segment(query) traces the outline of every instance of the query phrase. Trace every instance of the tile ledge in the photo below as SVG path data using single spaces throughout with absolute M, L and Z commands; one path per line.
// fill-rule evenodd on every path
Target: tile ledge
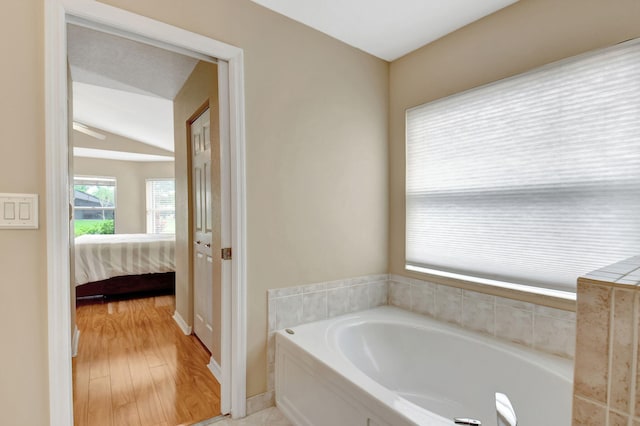
M 602 287 L 619 288 L 630 290 L 640 290 L 640 286 L 637 284 L 629 284 L 621 282 L 611 281 L 606 280 L 605 278 L 584 276 L 578 278 L 578 285 L 593 285 Z
M 576 312 L 576 302 L 575 298 L 571 299 L 532 293 L 526 291 L 483 284 L 471 281 L 440 276 L 424 273 L 412 271 L 404 271 L 401 273 L 389 273 L 390 281 L 395 277 L 400 277 L 425 281 L 430 283 L 443 285 L 505 298 L 523 302 L 530 303 L 572 312 Z

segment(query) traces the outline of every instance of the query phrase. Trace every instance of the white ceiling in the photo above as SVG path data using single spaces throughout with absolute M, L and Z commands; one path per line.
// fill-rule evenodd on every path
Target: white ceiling
M 190 57 L 120 37 L 70 24 L 68 28 L 68 56 L 73 84 L 73 117 L 74 121 L 170 151 L 174 152 L 173 131 L 173 100 L 199 60 Z
M 251 0 L 256 3 L 318 30 L 346 43 L 387 61 L 392 61 L 449 33 L 507 6 L 518 0 L 331 0 Z
M 100 129 L 173 152 L 174 151 L 173 102 L 163 98 L 151 96 L 78 82 L 73 82 L 73 111 L 74 121 Z
M 137 153 L 117 151 L 78 147 L 74 147 L 73 152 L 75 157 L 95 158 L 139 162 L 159 162 L 166 161 L 170 162 L 174 161 L 174 157 L 155 155 Z

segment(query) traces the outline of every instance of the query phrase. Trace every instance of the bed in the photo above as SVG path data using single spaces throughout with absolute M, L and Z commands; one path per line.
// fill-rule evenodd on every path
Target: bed
M 104 296 L 121 296 L 144 292 L 169 292 L 175 289 L 175 236 L 171 234 L 114 234 L 112 235 L 83 235 L 75 238 L 75 271 L 76 297 L 81 298 Z

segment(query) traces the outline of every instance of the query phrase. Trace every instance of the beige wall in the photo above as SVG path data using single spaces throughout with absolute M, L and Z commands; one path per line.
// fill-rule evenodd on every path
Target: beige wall
M 455 32 L 392 63 L 390 73 L 390 118 L 389 163 L 390 175 L 389 272 L 409 276 L 413 275 L 404 271 L 405 233 L 404 186 L 405 168 L 404 128 L 405 109 L 458 92 L 520 73 L 538 66 L 590 50 L 614 44 L 640 35 L 640 2 L 633 0 L 522 0 L 517 3 Z M 571 309 L 567 303 L 535 297 L 535 302 Z M 499 295 L 509 296 L 511 292 L 491 290 Z M 448 284 L 461 285 L 448 280 Z
M 171 0 L 142 0 L 133 3 L 125 0 L 110 0 L 105 2 L 244 48 L 247 153 L 248 359 L 247 394 L 251 396 L 266 390 L 267 289 L 387 271 L 387 138 L 388 64 L 263 8 L 247 0 L 194 0 L 185 5 Z
M 140 162 L 113 160 L 79 157 L 74 157 L 74 174 L 80 176 L 116 177 L 116 209 L 115 232 L 119 234 L 130 233 L 146 233 L 146 178 L 174 178 L 174 162 Z
M 220 175 L 219 160 L 218 95 L 218 81 L 217 65 L 200 61 L 174 99 L 174 137 L 176 158 L 176 311 L 193 327 L 193 269 L 192 265 L 193 247 L 190 243 L 190 233 L 193 232 L 191 216 L 192 200 L 190 189 L 190 143 L 187 138 L 187 122 L 194 119 L 193 115 L 208 101 L 209 107 L 212 151 L 211 174 L 212 187 L 219 186 Z M 214 346 L 211 355 L 220 364 L 221 320 L 221 259 L 217 255 L 212 262 L 213 273 L 213 319 Z M 212 234 L 212 249 L 220 248 L 220 223 L 216 220 Z M 219 191 L 212 190 L 212 203 L 214 208 L 220 205 Z M 220 218 L 219 208 L 213 214 L 214 218 Z
M 47 312 L 45 221 L 41 218 L 39 230 L 0 230 L 0 334 L 2 341 L 0 359 L 0 424 L 46 425 L 48 421 Z M 40 218 L 45 216 L 44 186 L 45 182 L 44 168 L 43 27 L 43 2 L 38 0 L 3 3 L 3 12 L 0 17 L 0 47 L 4 60 L 0 72 L 0 115 L 2 119 L 0 129 L 0 192 L 35 193 L 40 194 Z

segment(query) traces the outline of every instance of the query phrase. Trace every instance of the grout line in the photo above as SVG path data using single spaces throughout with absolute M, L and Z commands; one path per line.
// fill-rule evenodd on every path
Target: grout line
M 433 318 L 440 320 L 441 320 L 441 316 L 439 315 L 438 308 L 438 289 L 440 285 L 441 284 L 436 284 L 434 288 L 434 295 L 433 299 L 434 303 Z
M 492 334 L 495 338 L 497 335 L 497 299 L 494 295 L 493 300 L 493 332 Z
M 389 301 L 390 283 L 390 279 L 387 279 L 385 282 L 385 290 L 386 294 L 385 305 L 389 305 Z
M 611 289 L 611 295 L 609 309 L 609 330 L 608 349 L 607 382 L 606 408 L 605 415 L 605 426 L 609 426 L 610 417 L 609 416 L 609 409 L 611 405 L 611 392 L 612 384 L 611 375 L 613 364 L 613 350 L 615 327 L 614 328 L 615 318 L 615 305 L 616 293 L 615 289 Z
M 575 397 L 575 398 L 591 404 L 594 405 L 598 406 L 606 410 L 607 409 L 606 405 L 601 402 L 583 395 L 577 394 L 573 396 Z
M 464 300 L 465 300 L 464 294 L 464 290 L 461 290 L 460 299 L 460 315 L 458 324 L 463 327 L 466 327 L 462 324 L 464 324 L 464 320 L 465 304 Z
M 434 284 L 432 286 L 433 291 L 433 295 L 431 299 L 431 315 L 429 315 L 433 318 L 436 318 L 436 300 L 437 286 L 438 285 Z
M 638 340 L 639 298 L 640 293 L 638 291 L 634 291 L 633 307 L 632 318 L 633 322 L 632 327 L 632 365 L 631 370 L 632 374 L 631 381 L 631 385 L 629 403 L 629 419 L 628 426 L 631 426 L 635 415 L 637 384 L 638 354 Z
M 412 284 L 409 284 L 409 309 L 412 313 L 416 311 L 415 302 L 417 298 L 415 294 L 414 295 L 414 291 L 416 292 L 418 291 L 417 287 Z
M 300 306 L 299 306 L 301 314 L 300 315 L 300 319 L 299 324 L 295 324 L 296 326 L 305 323 L 305 315 L 304 302 L 304 298 L 305 294 L 309 294 L 307 293 L 301 292 L 300 302 Z
M 537 349 L 536 340 L 536 334 L 537 336 L 536 329 L 536 318 L 537 316 L 536 311 L 534 306 L 534 309 L 531 311 L 532 315 L 532 336 L 531 347 Z
M 274 298 L 274 304 L 273 302 L 274 310 L 274 331 L 278 330 L 278 305 L 277 298 Z
M 328 319 L 329 317 L 329 296 L 328 292 L 329 290 L 325 288 L 324 292 L 325 294 L 325 319 Z

